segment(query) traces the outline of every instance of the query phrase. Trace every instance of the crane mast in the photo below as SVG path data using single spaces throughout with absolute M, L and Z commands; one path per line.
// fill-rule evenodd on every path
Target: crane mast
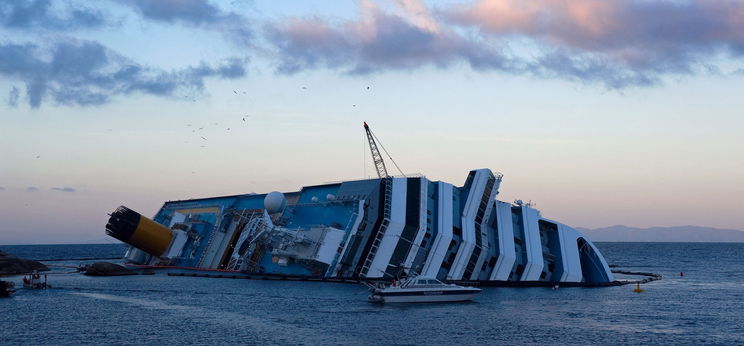
M 367 123 L 364 121 L 364 127 L 369 144 L 370 149 L 373 161 L 379 178 L 388 178 L 389 176 L 385 164 L 381 155 L 378 149 L 376 142 L 370 129 Z
M 369 144 L 372 156 L 377 172 L 379 178 L 387 178 L 391 176 L 387 173 L 387 169 L 379 150 L 378 149 L 377 143 L 379 140 L 371 131 L 367 123 L 364 121 L 364 126 Z M 406 175 L 403 172 L 387 151 L 382 143 L 380 143 L 380 146 L 393 164 L 403 177 Z

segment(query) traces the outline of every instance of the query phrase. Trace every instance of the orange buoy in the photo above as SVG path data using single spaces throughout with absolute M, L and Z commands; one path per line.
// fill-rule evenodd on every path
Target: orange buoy
M 640 288 L 640 283 L 637 283 L 637 287 L 633 290 L 634 292 L 639 293 L 643 292 L 643 289 Z

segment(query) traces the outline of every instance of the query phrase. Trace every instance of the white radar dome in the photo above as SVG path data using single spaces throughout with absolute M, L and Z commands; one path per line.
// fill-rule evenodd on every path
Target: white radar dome
M 287 201 L 283 194 L 277 191 L 273 191 L 266 195 L 264 202 L 264 206 L 268 213 L 272 214 L 283 211 L 286 206 Z
M 315 203 L 319 201 L 318 197 L 316 196 L 314 196 L 310 199 L 312 200 L 310 201 Z
M 326 199 L 329 201 L 334 201 L 336 198 L 336 196 L 332 194 L 327 194 Z

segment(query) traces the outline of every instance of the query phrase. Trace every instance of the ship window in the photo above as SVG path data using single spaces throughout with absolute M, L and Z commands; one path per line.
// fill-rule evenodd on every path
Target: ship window
M 517 275 L 521 275 L 523 273 L 524 269 L 525 269 L 523 265 L 522 266 L 521 264 L 517 266 L 515 272 Z
M 454 260 L 456 256 L 456 253 L 451 253 L 447 261 L 448 263 L 452 263 Z

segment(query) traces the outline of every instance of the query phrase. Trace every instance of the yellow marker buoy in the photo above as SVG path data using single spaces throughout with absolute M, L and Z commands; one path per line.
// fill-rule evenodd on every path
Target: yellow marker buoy
M 643 292 L 643 289 L 640 288 L 640 283 L 637 283 L 637 287 L 633 290 L 634 292 L 639 293 Z

